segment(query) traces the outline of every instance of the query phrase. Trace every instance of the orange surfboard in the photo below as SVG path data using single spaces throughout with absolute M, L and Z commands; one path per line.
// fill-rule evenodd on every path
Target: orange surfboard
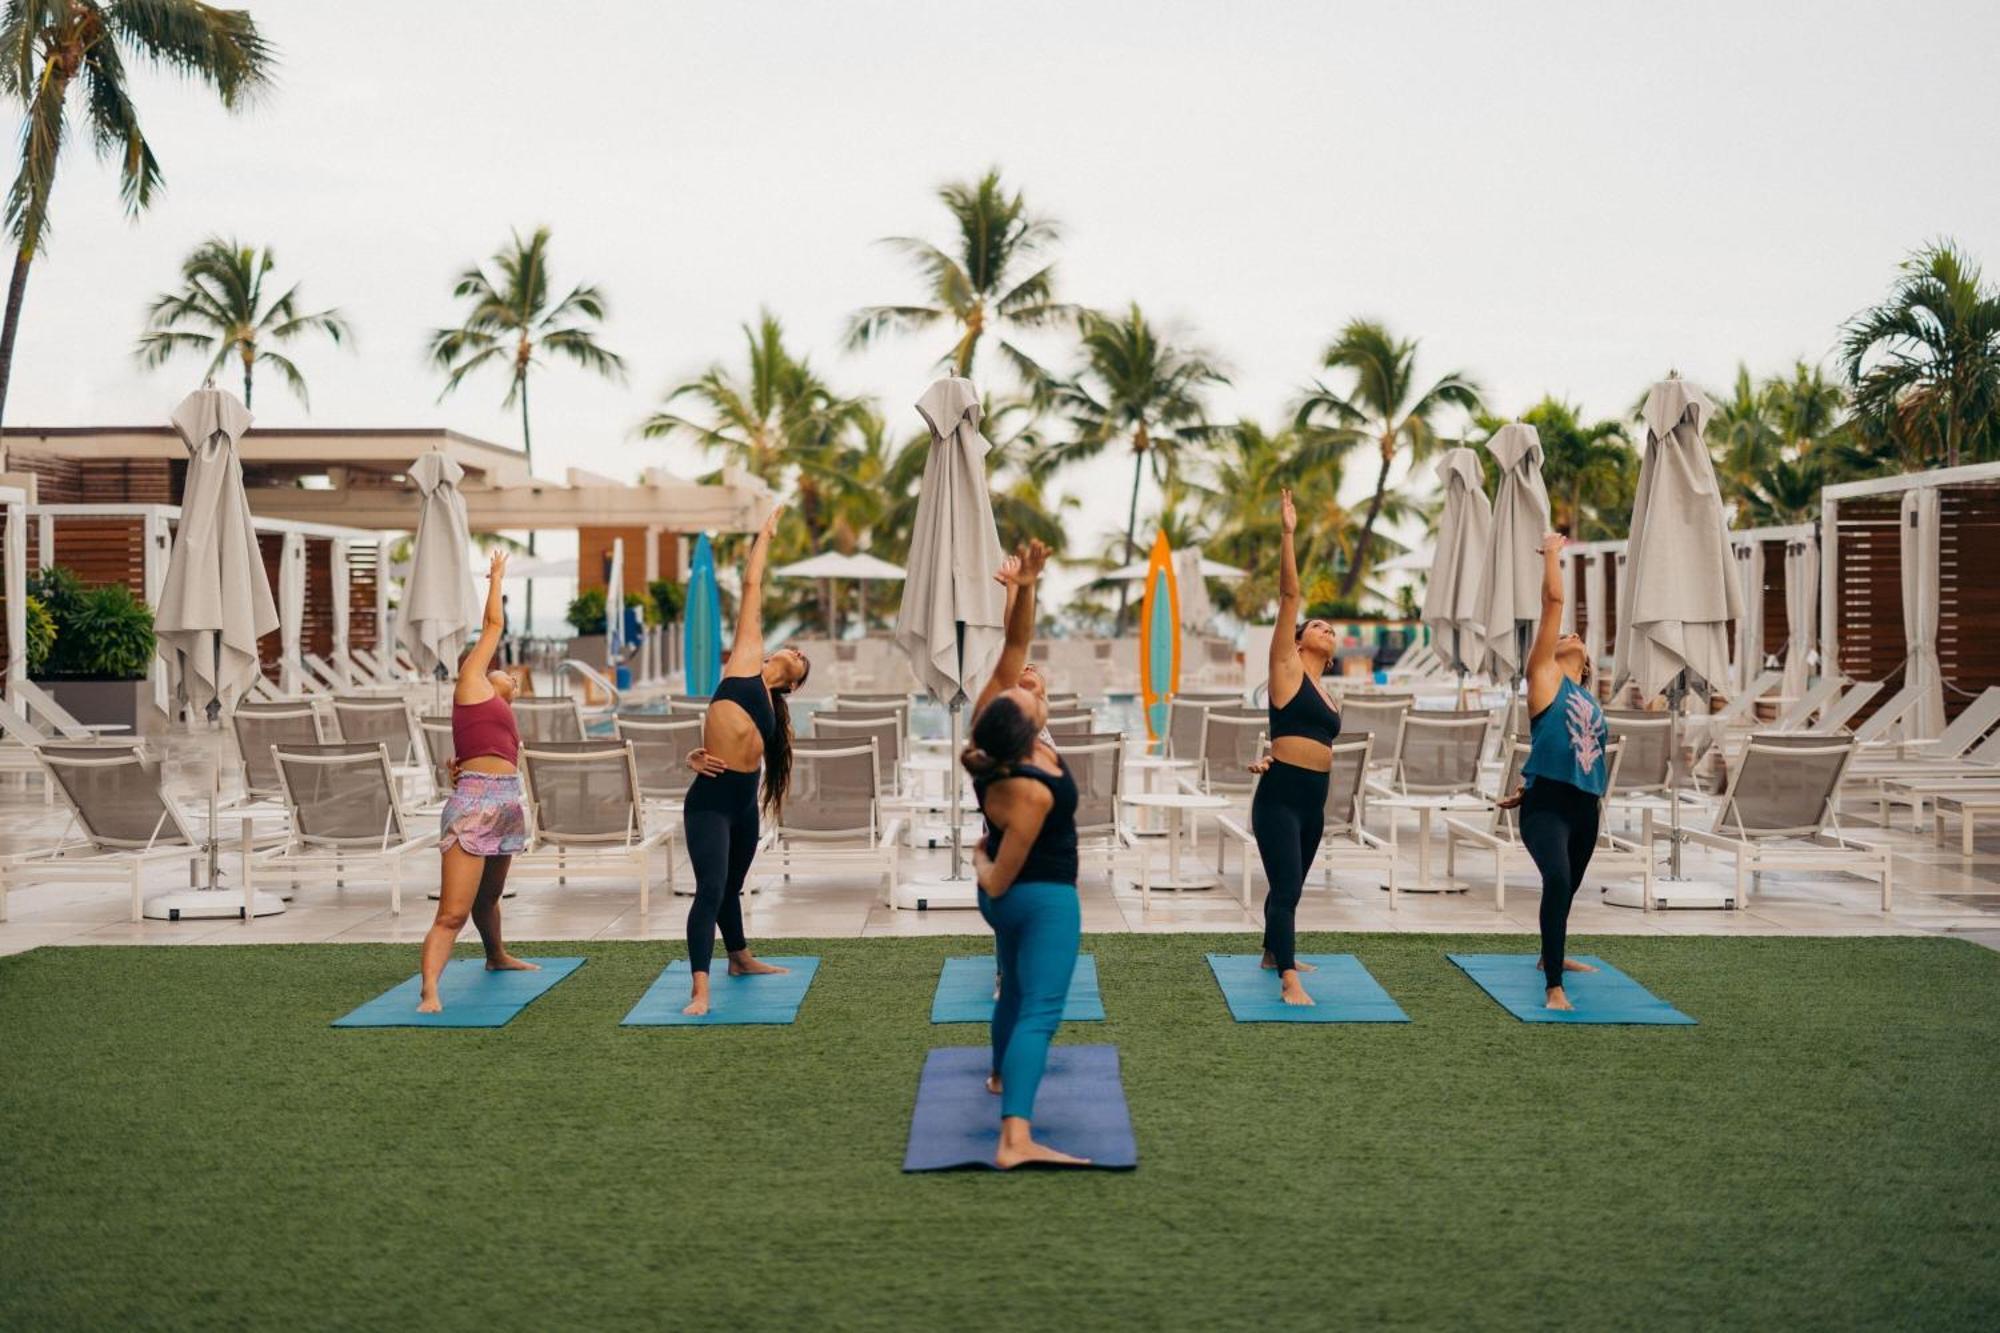
M 1139 634 L 1141 701 L 1151 748 L 1157 751 L 1166 734 L 1170 700 L 1178 691 L 1181 651 L 1177 581 L 1173 565 L 1173 553 L 1164 532 L 1157 533 L 1149 558 L 1141 609 Z

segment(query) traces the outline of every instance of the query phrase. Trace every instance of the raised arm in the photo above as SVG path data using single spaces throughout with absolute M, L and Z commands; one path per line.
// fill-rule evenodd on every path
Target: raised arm
M 1035 588 L 1048 556 L 1047 546 L 1038 540 L 1031 540 L 1015 555 L 1007 557 L 996 577 L 1006 588 L 1005 637 L 1001 656 L 976 701 L 973 711 L 975 715 L 1000 693 L 1017 685 L 1026 663 L 1034 629 L 1036 610 Z
M 763 582 L 770 543 L 784 506 L 774 507 L 753 542 L 744 572 L 734 638 L 724 668 L 725 674 L 736 676 L 755 674 L 761 671 L 765 655 L 762 628 Z
M 1551 532 L 1544 535 L 1540 549 L 1544 564 L 1540 617 L 1526 666 L 1530 711 L 1537 711 L 1551 700 L 1559 686 L 1556 648 L 1560 639 L 1565 596 L 1561 557 L 1566 540 L 1560 533 Z
M 491 553 L 488 577 L 489 581 L 479 637 L 460 663 L 454 694 L 455 702 L 469 704 L 482 702 L 494 693 L 486 678 L 503 633 L 502 588 L 507 555 L 503 549 Z
M 990 860 L 986 857 L 983 840 L 976 846 L 974 859 L 976 882 L 991 898 L 1003 895 L 1015 882 L 1053 804 L 1048 788 L 1032 780 L 1013 780 L 995 786 L 1014 790 L 989 792 L 989 813 L 1000 822 L 1003 832 L 1000 856 Z M 998 803 L 993 802 L 993 796 L 1001 797 Z
M 1295 631 L 1302 604 L 1302 593 L 1294 549 L 1295 510 L 1290 489 L 1281 490 L 1281 554 L 1278 609 L 1269 646 L 1268 691 L 1273 702 L 1290 700 L 1303 680 L 1303 667 L 1298 653 Z

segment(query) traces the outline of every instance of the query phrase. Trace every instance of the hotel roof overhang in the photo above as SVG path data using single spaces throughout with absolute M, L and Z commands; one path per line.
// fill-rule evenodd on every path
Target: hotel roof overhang
M 719 483 L 698 483 L 650 468 L 635 485 L 572 469 L 561 483 L 531 476 L 521 452 L 447 430 L 432 428 L 384 429 L 255 428 L 238 444 L 251 508 L 260 515 L 375 529 L 409 529 L 417 522 L 418 496 L 404 474 L 416 458 L 435 447 L 466 469 L 460 485 L 471 526 L 477 531 L 551 529 L 596 526 L 654 527 L 675 532 L 751 531 L 761 524 L 776 498 L 760 480 L 728 468 Z M 78 460 L 186 459 L 185 447 L 171 426 L 18 428 L 7 431 L 8 446 L 23 452 L 47 452 Z

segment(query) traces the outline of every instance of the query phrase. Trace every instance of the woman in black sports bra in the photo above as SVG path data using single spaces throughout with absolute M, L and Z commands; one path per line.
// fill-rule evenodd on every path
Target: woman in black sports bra
M 1034 588 L 1048 551 L 1034 541 L 1001 571 L 1012 593 L 1002 654 L 976 705 L 970 743 L 962 756 L 988 827 L 975 853 L 980 912 L 994 931 L 1000 983 L 991 1030 L 993 1058 L 987 1089 L 1000 1095 L 1001 1133 L 994 1164 L 1004 1169 L 1025 1163 L 1081 1165 L 1083 1161 L 1032 1139 L 1034 1102 L 1075 969 L 1080 941 L 1076 810 L 1080 793 L 1065 763 L 1045 739 L 1046 700 L 1020 680 L 1034 626 Z
M 763 806 L 780 810 L 791 770 L 791 726 L 786 696 L 806 682 L 811 663 L 794 648 L 765 657 L 761 623 L 762 576 L 780 509 L 774 509 L 752 546 L 743 580 L 738 623 L 724 671 L 704 718 L 703 745 L 687 757 L 696 775 L 684 801 L 683 832 L 697 887 L 686 925 L 692 999 L 682 1012 L 698 1016 L 709 1012 L 711 951 L 719 927 L 727 950 L 730 975 L 781 973 L 788 970 L 755 959 L 743 928 L 740 895 L 761 835 L 757 783 L 760 762 L 764 773 Z
M 1301 983 L 1295 949 L 1295 917 L 1304 882 L 1321 842 L 1331 762 L 1331 746 L 1340 729 L 1340 714 L 1317 683 L 1332 659 L 1335 646 L 1331 626 L 1323 620 L 1308 619 L 1289 637 L 1282 631 L 1298 614 L 1302 599 L 1293 545 L 1296 514 L 1289 489 L 1281 493 L 1282 535 L 1279 609 L 1271 641 L 1268 677 L 1269 754 L 1251 768 L 1260 775 L 1251 808 L 1251 823 L 1267 881 L 1263 967 L 1279 972 L 1282 999 L 1288 1004 L 1309 1006 L 1314 1003 Z

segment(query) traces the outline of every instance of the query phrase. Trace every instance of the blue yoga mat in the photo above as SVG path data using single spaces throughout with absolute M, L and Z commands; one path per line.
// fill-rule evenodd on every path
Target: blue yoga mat
M 444 1007 L 441 1013 L 421 1014 L 416 1011 L 421 991 L 421 977 L 415 975 L 333 1022 L 331 1026 L 366 1028 L 401 1027 L 471 1028 L 504 1026 L 529 1004 L 585 964 L 582 957 L 526 958 L 542 970 L 489 972 L 481 959 L 460 958 L 448 962 L 439 980 L 439 995 Z
M 1655 1025 L 1694 1025 L 1696 1020 L 1663 1001 L 1615 967 L 1594 956 L 1577 956 L 1577 960 L 1600 968 L 1594 973 L 1564 973 L 1563 987 L 1574 1008 L 1571 1012 L 1545 1009 L 1546 986 L 1534 955 L 1448 954 L 1449 958 L 1490 996 L 1521 1021 L 1535 1023 Z
M 773 957 L 762 961 L 792 969 L 788 973 L 775 975 L 729 976 L 726 960 L 716 959 L 710 965 L 711 1003 L 709 1014 L 697 1017 L 681 1014 L 690 994 L 689 962 L 676 959 L 662 972 L 623 1019 L 622 1026 L 679 1026 L 780 1025 L 793 1023 L 819 965 L 818 957 Z
M 991 1022 L 994 1010 L 995 958 L 991 955 L 947 958 L 934 997 L 931 1019 L 933 1023 Z M 1094 955 L 1082 954 L 1078 957 L 1062 1015 L 1063 1021 L 1103 1021 L 1106 1017 L 1100 993 Z
M 1033 1116 L 1033 1136 L 1037 1141 L 1071 1154 L 1089 1158 L 1093 1168 L 1128 1169 L 1137 1166 L 1138 1154 L 1122 1085 L 1117 1047 L 1108 1045 L 1056 1045 L 1051 1047 L 1045 1075 L 1038 1089 Z M 999 1142 L 1000 1097 L 987 1091 L 984 1082 L 991 1069 L 990 1047 L 938 1047 L 929 1052 L 919 1084 L 903 1171 L 916 1172 L 991 1166 Z
M 1366 1023 L 1408 1022 L 1406 1014 L 1353 955 L 1300 954 L 1299 961 L 1315 964 L 1317 971 L 1299 973 L 1303 986 L 1316 1003 L 1312 1006 L 1290 1006 L 1280 1000 L 1280 980 L 1277 971 L 1263 969 L 1259 955 L 1208 955 L 1208 961 L 1236 1022 Z

